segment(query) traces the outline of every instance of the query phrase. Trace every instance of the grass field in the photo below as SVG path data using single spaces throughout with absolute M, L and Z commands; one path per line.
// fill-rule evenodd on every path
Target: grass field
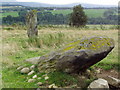
M 103 13 L 108 9 L 86 9 L 84 10 L 87 16 L 90 17 L 103 17 Z M 61 14 L 66 15 L 71 13 L 73 11 L 71 10 L 67 9 L 69 10 L 57 10 L 53 11 L 55 10 L 51 11 L 49 12 L 52 12 L 54 14 Z M 16 12 L 10 12 L 0 13 L 0 17 L 2 14 L 2 17 L 6 17 L 6 16 L 10 15 L 14 17 L 17 17 L 18 16 L 18 12 L 14 11 Z
M 8 17 L 6 16 L 10 15 L 14 17 L 20 16 L 18 14 L 18 12 L 6 12 L 4 13 L 0 13 L 0 17 L 2 14 L 2 17 Z
M 28 76 L 23 74 L 23 75 L 18 72 L 17 71 L 16 69 L 19 64 L 21 64 L 21 61 L 33 57 L 41 56 L 46 54 L 52 51 L 54 51 L 58 49 L 69 42 L 70 42 L 82 37 L 99 36 L 107 36 L 113 38 L 115 41 L 115 47 L 113 51 L 102 61 L 95 65 L 95 67 L 99 67 L 107 70 L 112 69 L 116 69 L 116 68 L 118 65 L 118 30 L 88 30 L 86 29 L 82 30 L 78 28 L 41 28 L 39 31 L 39 38 L 37 42 L 31 43 L 26 34 L 26 30 L 18 29 L 20 30 L 13 29 L 15 30 L 3 30 L 2 33 L 2 46 L 3 56 L 2 65 L 3 67 L 2 72 L 3 78 L 2 76 L 3 83 L 3 87 L 6 88 L 37 88 L 36 82 L 32 83 L 28 83 L 26 79 L 27 77 Z M 57 80 L 61 81 L 63 79 L 59 80 L 57 77 L 55 80 L 49 81 L 48 80 L 49 84 L 54 83 L 56 79 Z M 69 81 L 71 77 L 65 74 L 62 76 L 66 77 L 70 77 L 68 78 L 66 78 L 66 80 L 68 80 Z M 59 86 L 60 84 L 64 85 L 64 83 L 58 82 L 55 83 Z M 54 75 L 61 75 L 61 78 L 65 79 L 62 77 L 61 73 L 57 73 Z M 75 82 L 77 81 L 73 79 L 74 83 Z M 56 76 L 52 76 L 50 77 L 54 77 Z M 43 82 L 44 82 L 43 78 L 42 81 Z
M 93 18 L 98 17 L 103 17 L 103 13 L 108 9 L 86 9 L 84 10 L 87 16 L 90 17 L 95 17 Z M 57 10 L 53 11 L 50 11 L 54 14 L 62 14 L 66 15 L 71 13 L 73 11 L 71 10 Z

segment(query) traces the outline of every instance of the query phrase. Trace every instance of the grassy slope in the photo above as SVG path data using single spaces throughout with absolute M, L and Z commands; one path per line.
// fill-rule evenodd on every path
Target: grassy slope
M 104 12 L 107 10 L 105 9 L 85 9 L 85 12 L 88 17 L 102 17 Z M 66 15 L 71 13 L 73 11 L 71 10 L 56 10 L 54 11 L 49 11 L 52 12 L 54 14 L 61 14 Z M 6 17 L 8 15 L 12 15 L 10 16 L 17 17 L 18 16 L 18 12 L 14 11 L 16 12 L 10 12 L 0 13 L 1 16 L 2 14 L 2 17 Z
M 18 14 L 18 12 L 14 11 L 16 12 L 10 12 L 0 13 L 0 17 L 2 14 L 2 17 L 8 17 L 6 16 L 10 15 L 14 17 L 20 16 Z
M 104 68 L 105 69 L 111 69 L 118 64 L 118 30 L 81 30 L 74 28 L 44 28 L 39 31 L 39 38 L 41 39 L 38 39 L 37 43 L 30 44 L 30 42 L 27 37 L 26 35 L 26 31 L 24 30 L 13 30 L 9 31 L 5 30 L 3 32 L 2 38 L 3 36 L 3 62 L 2 60 L 3 66 L 3 72 L 2 70 L 3 78 L 2 76 L 3 82 L 3 86 L 7 88 L 20 88 L 20 87 L 24 88 L 28 88 L 39 87 L 35 84 L 38 82 L 32 83 L 28 83 L 26 79 L 27 75 L 22 75 L 18 72 L 16 70 L 17 66 L 15 65 L 21 64 L 20 61 L 22 61 L 25 59 L 32 57 L 41 56 L 50 52 L 51 51 L 55 50 L 61 46 L 59 45 L 64 45 L 64 44 L 74 40 L 82 37 L 87 36 L 87 37 L 95 35 L 96 36 L 105 36 L 103 35 L 113 38 L 115 41 L 116 46 L 114 49 L 105 59 L 98 64 L 95 65 L 95 66 Z M 59 81 L 58 84 L 60 83 Z M 50 82 L 52 82 L 51 80 Z M 58 78 L 57 79 L 58 81 Z
M 104 12 L 107 10 L 105 9 L 86 9 L 84 10 L 87 16 L 90 17 L 102 17 Z M 61 13 L 65 15 L 69 14 L 73 11 L 71 10 L 56 10 L 54 11 L 50 11 L 54 14 L 61 14 Z

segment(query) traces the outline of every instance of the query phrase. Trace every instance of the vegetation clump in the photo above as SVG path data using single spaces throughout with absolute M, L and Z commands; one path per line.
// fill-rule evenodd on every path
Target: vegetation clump
M 72 14 L 71 12 L 70 21 L 69 25 L 71 26 L 82 27 L 86 25 L 87 21 L 87 15 L 86 17 L 84 10 L 83 12 L 83 7 L 80 5 L 76 5 L 78 6 L 74 6 L 73 11 L 73 12 Z

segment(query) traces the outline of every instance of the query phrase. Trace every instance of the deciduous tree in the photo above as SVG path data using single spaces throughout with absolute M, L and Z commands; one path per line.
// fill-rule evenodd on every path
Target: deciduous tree
M 73 11 L 70 16 L 70 21 L 69 25 L 71 26 L 82 27 L 86 25 L 87 21 L 87 15 L 86 17 L 84 10 L 83 12 L 83 7 L 80 5 L 76 5 L 78 6 L 74 6 Z

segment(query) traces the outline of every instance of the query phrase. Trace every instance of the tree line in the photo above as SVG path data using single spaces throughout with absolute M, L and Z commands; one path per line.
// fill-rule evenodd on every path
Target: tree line
M 37 14 L 38 24 L 45 24 L 43 25 L 48 24 L 54 25 L 65 24 L 71 24 L 70 21 L 71 14 L 66 15 L 60 14 L 53 14 L 53 13 L 49 11 L 50 12 L 46 11 L 39 11 Z M 105 11 L 103 17 L 89 18 L 87 18 L 87 24 L 114 24 L 114 25 L 118 24 L 118 17 L 117 10 L 115 9 L 107 9 L 109 10 Z M 25 17 L 28 11 L 28 10 L 23 9 L 25 10 L 23 10 L 21 9 L 18 14 L 19 15 L 18 17 L 14 17 L 10 15 L 6 16 L 8 17 L 3 17 L 2 22 L 2 24 L 6 24 L 11 25 L 15 23 L 21 24 L 25 24 Z M 74 18 L 74 14 L 72 14 L 73 16 Z M 82 16 L 77 15 L 80 17 Z M 79 20 L 80 22 L 80 19 L 76 19 Z M 84 13 L 85 14 L 83 11 L 82 14 Z

